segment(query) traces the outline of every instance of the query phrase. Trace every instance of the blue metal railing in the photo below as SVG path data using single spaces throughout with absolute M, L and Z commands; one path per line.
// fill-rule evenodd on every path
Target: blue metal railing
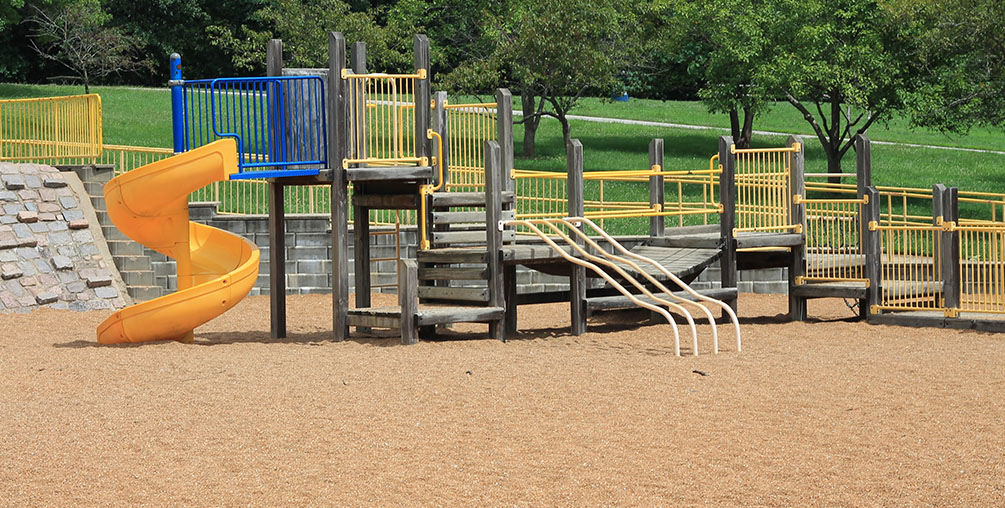
M 180 104 L 175 106 L 175 133 L 182 138 L 175 140 L 175 151 L 187 151 L 222 138 L 234 138 L 237 144 L 240 170 L 232 179 L 317 175 L 320 169 L 327 167 L 327 142 L 324 80 L 317 76 L 290 76 L 255 78 L 222 78 L 198 80 L 176 81 L 176 88 L 181 90 Z

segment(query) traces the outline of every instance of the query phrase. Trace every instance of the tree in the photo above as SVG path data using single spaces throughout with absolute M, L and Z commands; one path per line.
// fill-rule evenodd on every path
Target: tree
M 912 54 L 910 34 L 900 30 L 875 0 L 776 0 L 778 14 L 771 25 L 770 55 L 756 67 L 755 80 L 783 97 L 802 114 L 814 131 L 826 154 L 829 173 L 840 173 L 842 158 L 851 146 L 856 135 L 865 133 L 870 126 L 904 107 L 904 98 L 918 83 L 910 77 Z
M 765 57 L 770 35 L 766 31 L 774 14 L 772 2 L 760 0 L 686 0 L 658 10 L 656 20 L 668 20 L 670 27 L 653 33 L 667 33 L 667 37 L 657 38 L 660 46 L 653 53 L 659 55 L 686 53 L 690 60 L 687 71 L 698 78 L 702 84 L 698 95 L 712 113 L 723 113 L 729 116 L 732 136 L 738 148 L 750 148 L 754 118 L 768 108 L 771 99 L 756 78 L 757 67 Z
M 496 79 L 521 95 L 524 130 L 524 156 L 533 156 L 536 129 L 541 117 L 556 118 L 561 125 L 565 144 L 570 142 L 572 133 L 567 114 L 586 93 L 608 94 L 618 87 L 621 71 L 629 66 L 631 13 L 612 0 L 512 0 L 500 16 L 488 16 L 481 30 L 492 43 L 488 56 L 477 56 L 456 71 L 461 78 L 451 77 L 446 82 L 461 82 L 483 86 Z
M 966 133 L 972 125 L 1005 126 L 1005 4 L 999 0 L 942 0 L 930 1 L 908 0 L 889 0 L 888 10 L 898 23 L 912 27 L 920 43 L 917 67 L 913 73 L 921 84 L 908 98 L 914 124 L 937 128 L 947 132 Z
M 251 70 L 263 66 L 266 45 L 269 38 L 279 38 L 283 40 L 288 65 L 292 67 L 321 67 L 327 65 L 328 55 L 327 35 L 329 31 L 341 31 L 348 41 L 364 41 L 367 45 L 368 69 L 379 69 L 386 72 L 409 71 L 413 63 L 412 52 L 412 35 L 419 29 L 408 20 L 397 16 L 387 17 L 386 27 L 376 22 L 377 11 L 353 12 L 348 3 L 340 0 L 273 0 L 248 18 L 266 28 L 259 30 L 245 24 L 235 30 L 229 27 L 216 25 L 208 27 L 207 31 L 213 44 L 231 53 L 237 68 Z
M 80 2 L 65 6 L 50 14 L 36 7 L 32 16 L 26 18 L 25 22 L 31 25 L 31 47 L 43 58 L 57 63 L 73 73 L 73 77 L 80 80 L 87 94 L 92 82 L 110 75 L 134 70 L 150 64 L 137 57 L 138 43 L 137 39 L 118 28 L 105 26 L 111 17 L 95 2 Z

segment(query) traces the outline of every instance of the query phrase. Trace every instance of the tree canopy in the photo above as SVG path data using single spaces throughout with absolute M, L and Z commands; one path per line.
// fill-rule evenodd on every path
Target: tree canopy
M 367 43 L 369 69 L 394 72 L 411 68 L 411 34 L 422 32 L 430 36 L 434 85 L 464 92 L 487 92 L 497 86 L 508 86 L 520 95 L 525 114 L 525 150 L 533 150 L 533 134 L 541 117 L 557 117 L 567 140 L 571 136 L 567 115 L 583 95 L 605 96 L 623 90 L 653 98 L 700 98 L 711 111 L 729 114 L 735 139 L 741 147 L 750 141 L 758 113 L 780 101 L 799 110 L 827 153 L 830 169 L 836 171 L 854 136 L 897 113 L 910 117 L 916 125 L 963 133 L 973 125 L 1005 127 L 1005 2 L 996 0 L 645 0 L 636 3 L 602 0 L 116 0 L 9 0 L 0 3 L 0 40 L 7 50 L 0 57 L 0 79 L 32 82 L 67 74 L 65 62 L 37 57 L 35 50 L 56 39 L 37 33 L 39 13 L 51 19 L 67 8 L 94 13 L 91 33 L 116 34 L 115 40 L 130 42 L 118 52 L 134 54 L 148 66 L 116 66 L 119 72 L 86 72 L 88 79 L 112 83 L 162 85 L 166 80 L 166 55 L 177 51 L 183 56 L 187 78 L 262 74 L 267 38 L 283 38 L 289 66 L 322 66 L 326 60 L 326 32 L 334 30 Z M 59 53 L 51 44 L 46 55 Z

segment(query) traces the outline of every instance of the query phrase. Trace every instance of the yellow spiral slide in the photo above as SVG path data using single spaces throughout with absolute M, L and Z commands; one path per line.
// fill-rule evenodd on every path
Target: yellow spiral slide
M 225 231 L 189 221 L 188 198 L 190 193 L 216 181 L 226 180 L 238 170 L 236 144 L 233 139 L 223 139 L 193 150 L 133 170 L 114 178 L 105 186 L 104 193 L 109 217 L 119 230 L 134 240 L 177 261 L 177 292 L 116 311 L 97 328 L 98 342 L 107 344 L 159 340 L 192 341 L 194 329 L 226 311 L 246 296 L 257 280 L 260 254 L 257 246 L 242 237 Z

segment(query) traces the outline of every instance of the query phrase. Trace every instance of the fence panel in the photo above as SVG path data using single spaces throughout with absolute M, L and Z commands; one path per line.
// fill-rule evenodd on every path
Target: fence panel
M 735 182 L 736 188 L 736 232 L 753 231 L 781 231 L 796 230 L 801 225 L 793 224 L 790 215 L 792 195 L 790 188 L 790 174 L 792 162 L 792 154 L 799 150 L 798 146 L 782 148 L 756 149 L 737 149 L 733 146 L 731 150 L 736 156 Z
M 796 284 L 807 282 L 868 282 L 865 272 L 865 258 L 861 241 L 861 226 L 862 208 L 867 202 L 863 199 L 800 199 L 805 207 L 805 275 L 797 278 Z
M 98 158 L 102 152 L 101 98 L 96 94 L 73 96 L 7 100 L 0 101 L 0 161 L 51 161 L 66 158 Z
M 233 138 L 237 141 L 240 171 L 247 177 L 261 176 L 253 173 L 268 169 L 285 172 L 268 176 L 288 176 L 294 172 L 307 173 L 327 167 L 327 142 L 324 89 L 323 81 L 318 76 L 287 76 L 260 78 L 223 78 L 185 81 L 182 88 L 183 149 L 187 151 L 222 138 Z
M 485 179 L 484 142 L 496 139 L 496 103 L 479 103 L 477 104 L 446 104 L 448 131 L 448 138 L 450 150 L 449 159 L 449 180 L 445 187 L 448 192 L 484 192 Z
M 351 74 L 347 72 L 343 76 L 346 80 L 346 101 L 349 119 L 347 132 L 349 157 L 341 163 L 345 166 L 352 164 L 363 164 L 374 166 L 414 165 L 420 163 L 415 144 L 415 99 L 416 81 L 424 78 L 424 73 L 395 75 L 389 74 Z
M 1005 225 L 971 225 L 955 226 L 960 235 L 960 267 L 961 289 L 960 310 L 968 312 L 1005 313 Z
M 914 226 L 906 225 L 882 226 L 871 223 L 870 230 L 879 230 L 882 243 L 883 257 L 880 270 L 880 301 L 878 306 L 882 309 L 902 311 L 945 311 L 943 304 L 941 275 L 942 271 L 941 246 L 941 238 L 942 226 Z

